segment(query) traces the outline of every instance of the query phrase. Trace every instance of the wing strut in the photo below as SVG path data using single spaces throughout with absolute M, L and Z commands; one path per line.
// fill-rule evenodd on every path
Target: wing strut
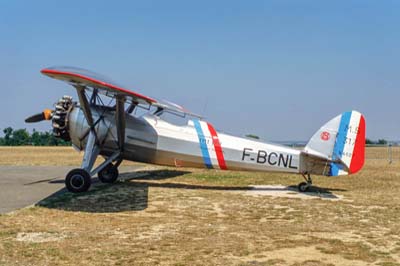
M 135 109 L 138 104 L 137 102 L 132 101 L 132 102 L 128 108 L 127 111 L 128 114 L 131 114 Z
M 82 111 L 83 109 L 84 114 L 89 126 L 92 128 L 94 124 L 92 115 L 90 107 L 90 105 L 85 94 L 85 91 L 86 87 L 78 85 L 76 85 L 75 88 L 77 89 L 77 93 L 79 98 L 80 105 L 82 106 Z
M 117 129 L 118 143 L 119 148 L 122 153 L 123 149 L 125 140 L 125 131 L 126 121 L 124 105 L 125 103 L 125 97 L 123 96 L 117 96 L 116 99 L 116 111 L 115 116 Z

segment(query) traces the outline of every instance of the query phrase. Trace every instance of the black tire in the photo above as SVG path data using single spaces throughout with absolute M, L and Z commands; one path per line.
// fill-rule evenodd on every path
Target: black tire
M 298 190 L 301 192 L 307 192 L 310 186 L 305 182 L 301 182 L 298 186 Z
M 67 175 L 65 181 L 66 188 L 71 192 L 74 193 L 79 193 L 88 191 L 91 185 L 91 177 L 89 173 L 83 169 L 78 168 L 70 171 Z
M 109 164 L 103 169 L 99 172 L 98 171 L 98 176 L 99 180 L 103 183 L 113 183 L 118 179 L 119 173 L 118 168 L 111 164 Z

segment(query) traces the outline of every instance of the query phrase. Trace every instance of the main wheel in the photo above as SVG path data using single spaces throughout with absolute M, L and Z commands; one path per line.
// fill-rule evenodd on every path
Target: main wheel
M 309 187 L 309 184 L 305 183 L 307 182 L 302 182 L 298 185 L 298 189 L 300 192 L 304 192 L 308 191 Z
M 89 173 L 83 169 L 78 168 L 70 171 L 67 175 L 65 181 L 66 188 L 71 192 L 76 193 L 85 192 L 90 188 L 91 184 L 91 177 Z
M 99 172 L 98 173 L 98 177 L 101 182 L 106 183 L 114 183 L 117 179 L 119 175 L 119 173 L 118 168 L 113 165 L 114 164 L 108 164 L 104 169 Z

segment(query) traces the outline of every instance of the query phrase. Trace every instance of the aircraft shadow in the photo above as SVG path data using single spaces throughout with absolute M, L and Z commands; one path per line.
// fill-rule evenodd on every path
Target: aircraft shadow
M 148 190 L 152 183 L 138 182 L 126 182 L 126 181 L 139 178 L 142 180 L 161 180 L 191 173 L 187 171 L 169 170 L 156 170 L 152 171 L 143 171 L 120 173 L 120 182 L 113 184 L 103 184 L 99 182 L 98 178 L 93 178 L 92 181 L 93 186 L 88 192 L 80 194 L 70 193 L 64 188 L 43 199 L 35 205 L 53 209 L 61 209 L 67 211 L 77 211 L 97 213 L 132 211 L 140 211 L 146 209 L 148 205 Z M 40 182 L 59 183 L 64 183 L 64 180 L 48 179 Z
M 120 174 L 120 178 L 126 180 L 138 179 L 145 180 L 162 180 L 175 177 L 180 176 L 191 173 L 190 171 L 174 170 L 170 170 L 163 169 L 159 170 L 140 171 L 130 172 Z
M 285 197 L 285 195 L 296 194 L 303 196 L 312 198 L 335 199 L 340 199 L 331 191 L 347 191 L 342 189 L 334 189 L 312 186 L 307 192 L 303 193 L 298 190 L 297 186 L 289 186 L 285 187 L 263 186 L 260 187 L 256 186 L 255 187 L 249 186 L 221 186 L 199 185 L 176 183 L 152 183 L 148 182 L 136 181 L 135 183 L 151 187 L 166 188 L 178 189 L 197 190 L 203 190 L 226 191 L 233 191 L 254 192 L 258 193 L 263 194 L 262 192 L 275 192 L 281 193 L 280 197 Z M 269 196 L 276 196 L 276 194 L 272 194 Z M 267 193 L 264 195 L 270 195 Z
M 297 186 L 289 186 L 285 188 L 291 191 L 294 193 L 299 193 L 302 195 L 309 197 L 315 198 L 334 199 L 338 199 L 340 198 L 333 193 L 334 192 L 344 192 L 348 190 L 343 189 L 331 188 L 319 187 L 315 186 L 311 186 L 307 192 L 303 193 L 299 192 Z
M 170 182 L 157 183 L 152 181 L 162 180 L 179 176 L 191 173 L 187 171 L 169 170 L 160 170 L 144 171 L 121 173 L 120 177 L 122 181 L 112 184 L 103 184 L 99 182 L 97 178 L 92 179 L 94 184 L 88 192 L 80 194 L 69 193 L 65 188 L 60 190 L 37 203 L 37 206 L 53 209 L 59 209 L 67 211 L 75 211 L 95 213 L 106 213 L 130 211 L 138 211 L 145 210 L 148 206 L 148 195 L 149 187 L 178 189 L 197 190 L 232 191 L 257 192 L 275 192 L 296 193 L 315 198 L 325 198 L 332 199 L 339 198 L 331 192 L 334 191 L 347 191 L 342 189 L 327 188 L 317 187 L 313 186 L 308 193 L 299 193 L 296 186 L 281 187 L 267 186 L 254 187 L 246 186 L 227 186 L 199 185 Z M 52 183 L 64 182 L 63 180 L 50 180 L 47 182 Z
M 52 209 L 60 209 L 66 211 L 75 211 L 95 213 L 104 213 L 130 211 L 139 211 L 147 209 L 148 203 L 148 186 L 131 182 L 120 182 L 113 184 L 102 184 L 94 185 L 88 192 L 79 194 L 70 193 L 64 188 L 37 203 L 36 206 L 39 206 Z

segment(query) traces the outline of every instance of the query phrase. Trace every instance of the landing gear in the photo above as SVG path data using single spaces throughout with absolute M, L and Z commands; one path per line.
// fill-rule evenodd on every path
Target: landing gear
M 119 175 L 118 167 L 112 164 L 108 164 L 105 168 L 98 172 L 98 177 L 101 182 L 106 183 L 114 183 L 117 179 Z
M 75 193 L 85 192 L 90 188 L 91 184 L 91 176 L 86 170 L 78 168 L 70 171 L 67 175 L 65 180 L 65 184 L 68 190 L 69 191 Z
M 89 134 L 85 149 L 85 151 L 81 168 L 75 169 L 69 172 L 65 179 L 66 186 L 69 191 L 74 193 L 85 192 L 90 188 L 91 182 L 91 177 L 98 173 L 99 179 L 104 183 L 113 183 L 118 177 L 118 167 L 122 161 L 122 159 L 119 159 L 120 155 L 120 151 L 117 151 L 107 158 L 104 162 L 94 169 L 92 169 L 95 161 L 99 153 L 100 149 L 96 142 L 96 136 L 94 130 L 91 130 Z M 116 164 L 112 164 L 113 160 L 118 160 Z
M 96 143 L 96 135 L 94 130 L 90 130 L 86 145 L 83 159 L 81 168 L 74 169 L 69 172 L 66 177 L 65 182 L 68 191 L 75 193 L 79 193 L 88 191 L 91 185 L 91 177 L 94 173 L 91 170 L 98 155 L 100 150 L 99 146 Z
M 306 182 L 301 182 L 298 186 L 298 190 L 301 192 L 307 192 L 312 185 L 312 179 L 310 174 L 307 174 L 307 177 L 306 174 L 302 174 L 302 175 Z
M 300 184 L 299 182 L 298 189 L 300 192 L 305 192 L 309 189 L 309 185 L 305 182 L 301 182 Z
M 98 113 L 99 118 L 95 122 L 92 113 L 92 109 L 98 109 L 91 106 L 95 104 L 95 100 L 97 96 L 97 89 L 93 91 L 91 102 L 90 104 L 87 98 L 86 93 L 87 86 L 82 85 L 74 85 L 77 90 L 81 109 L 86 119 L 86 121 L 89 127 L 87 132 L 82 137 L 80 146 L 84 146 L 84 153 L 81 168 L 70 171 L 66 177 L 65 181 L 67 189 L 71 192 L 75 193 L 87 191 L 90 187 L 91 183 L 91 177 L 97 174 L 101 182 L 106 183 L 114 183 L 118 177 L 118 167 L 122 161 L 123 157 L 123 150 L 125 142 L 125 122 L 126 115 L 124 106 L 126 99 L 124 95 L 115 95 L 116 102 L 115 123 L 117 134 L 117 139 L 118 149 L 113 153 L 101 164 L 94 169 L 93 167 L 97 157 L 102 149 L 109 132 L 110 127 L 102 131 L 100 126 L 105 126 L 101 122 L 104 118 L 103 114 Z M 112 163 L 116 161 L 115 165 Z

